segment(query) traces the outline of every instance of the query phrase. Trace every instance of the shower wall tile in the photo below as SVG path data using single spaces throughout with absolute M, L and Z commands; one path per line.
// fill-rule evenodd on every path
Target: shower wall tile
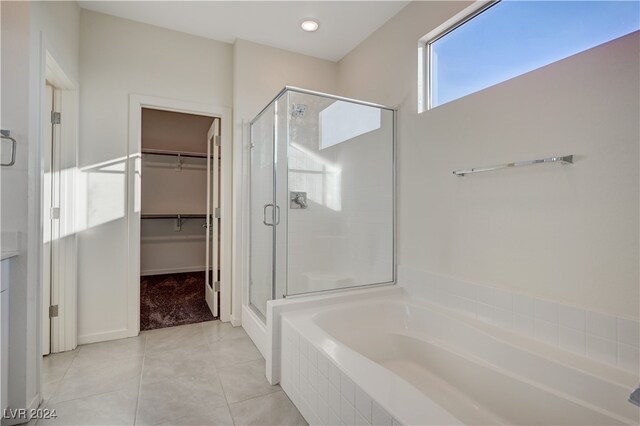
M 558 323 L 558 316 L 559 308 L 557 304 L 553 302 L 537 299 L 535 299 L 534 304 L 534 318 L 556 324 Z
M 559 342 L 559 331 L 557 321 L 556 323 L 547 321 L 540 319 L 534 319 L 534 334 L 535 338 L 549 344 L 558 346 Z
M 623 318 L 617 318 L 618 340 L 621 343 L 632 346 L 636 347 L 636 348 L 640 346 L 640 327 L 638 321 L 633 321 Z
M 559 305 L 559 323 L 561 326 L 569 328 L 580 331 L 584 333 L 586 330 L 586 314 L 585 310 L 566 305 Z
M 596 312 L 586 312 L 586 325 L 588 334 L 596 335 L 600 337 L 612 340 L 617 340 L 617 325 L 616 318 L 612 316 Z
M 513 320 L 512 327 L 513 325 L 513 330 L 528 337 L 534 337 L 534 321 L 532 316 L 523 315 L 513 312 Z
M 618 343 L 618 363 L 623 369 L 634 372 L 636 374 L 640 374 L 640 348 L 632 346 L 621 343 Z
M 640 369 L 639 355 L 640 349 L 640 321 L 604 314 L 579 307 L 546 300 L 519 293 L 511 292 L 484 285 L 467 282 L 448 277 L 431 274 L 412 268 L 398 266 L 398 283 L 410 294 L 459 313 L 586 357 L 636 374 Z
M 518 314 L 523 316 L 532 317 L 534 316 L 534 307 L 535 305 L 534 300 L 526 296 L 515 294 L 513 296 L 513 310 L 514 314 Z
M 563 349 L 579 354 L 584 355 L 586 354 L 586 333 L 583 331 L 579 331 L 568 327 L 560 326 L 559 329 L 559 346 Z
M 600 337 L 592 334 L 587 334 L 587 357 L 609 364 L 615 365 L 617 362 L 617 345 L 615 341 Z

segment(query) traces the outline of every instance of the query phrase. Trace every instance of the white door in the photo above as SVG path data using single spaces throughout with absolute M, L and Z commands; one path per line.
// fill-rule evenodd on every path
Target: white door
M 220 277 L 219 268 L 220 220 L 220 118 L 215 118 L 208 132 L 207 139 L 207 201 L 206 224 L 206 263 L 205 296 L 206 301 L 214 317 L 219 317 L 219 302 Z
M 61 103 L 59 93 L 53 86 L 47 83 L 45 93 L 45 102 L 43 110 L 43 121 L 44 134 L 43 147 L 44 173 L 42 210 L 43 226 L 43 277 L 42 300 L 42 355 L 50 354 L 55 336 L 52 336 L 54 321 L 58 321 L 56 310 L 58 297 L 59 269 L 60 205 L 60 125 L 54 118 L 54 112 L 59 112 Z M 52 306 L 54 311 L 49 311 Z

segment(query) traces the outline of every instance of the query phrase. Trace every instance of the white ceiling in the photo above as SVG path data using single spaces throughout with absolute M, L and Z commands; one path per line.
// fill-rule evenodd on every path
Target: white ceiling
M 238 38 L 334 61 L 339 60 L 404 7 L 409 1 L 78 1 L 82 8 L 225 42 L 232 43 Z M 300 29 L 301 20 L 309 17 L 317 19 L 320 23 L 320 29 L 314 33 L 306 33 Z

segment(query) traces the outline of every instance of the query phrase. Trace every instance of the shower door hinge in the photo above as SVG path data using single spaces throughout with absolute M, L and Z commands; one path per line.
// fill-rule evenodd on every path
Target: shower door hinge
M 51 123 L 54 124 L 60 124 L 61 122 L 61 113 L 59 112 L 52 111 L 51 114 Z
M 214 211 L 214 217 L 218 219 L 222 216 L 221 215 L 220 208 L 215 208 Z
M 221 137 L 219 135 L 215 135 L 213 138 L 214 142 L 214 145 L 220 147 L 221 145 Z
M 51 305 L 49 308 L 49 317 L 51 318 L 58 317 L 59 315 L 59 306 L 57 305 Z
M 220 290 L 220 281 L 215 281 L 214 284 L 214 291 L 219 292 Z

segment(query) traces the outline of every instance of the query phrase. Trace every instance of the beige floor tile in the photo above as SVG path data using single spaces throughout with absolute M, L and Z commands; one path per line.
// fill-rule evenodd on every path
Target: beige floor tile
M 104 361 L 110 361 L 134 357 L 138 357 L 144 355 L 146 336 L 142 335 L 135 337 L 78 346 L 79 351 L 77 356 L 73 362 L 73 367 L 80 367 L 91 366 Z
M 75 350 L 48 355 L 42 358 L 42 380 L 50 382 L 61 379 L 64 375 L 79 352 L 79 348 Z
M 47 381 L 41 380 L 40 393 L 43 402 L 48 402 L 58 389 L 63 379 L 56 379 L 58 380 Z
M 134 425 L 137 396 L 137 390 L 131 389 L 97 395 L 54 404 L 48 404 L 47 408 L 56 410 L 58 417 L 54 419 L 44 419 L 38 420 L 37 425 L 41 426 L 48 425 L 63 425 L 67 426 L 76 425 Z
M 144 362 L 142 373 L 142 382 L 146 383 L 180 377 L 211 377 L 217 380 L 216 367 L 213 361 L 214 356 L 211 350 L 208 346 L 203 346 L 199 351 L 189 351 L 178 349 L 155 352 L 146 356 Z
M 307 424 L 302 416 L 283 391 L 278 392 L 236 403 L 230 405 L 232 415 L 235 425 L 257 425 L 266 426 L 305 425 Z
M 60 387 L 51 399 L 51 403 L 56 403 L 103 393 L 127 389 L 135 389 L 139 386 L 142 364 L 142 357 L 132 357 L 119 360 L 97 363 L 93 366 L 89 367 L 77 367 L 72 364 L 61 383 Z
M 146 337 L 146 349 L 145 354 L 156 353 L 171 350 L 179 349 L 191 351 L 196 351 L 201 350 L 202 346 L 207 345 L 208 341 L 203 331 L 201 324 L 192 324 L 188 325 L 180 326 L 149 331 L 144 333 Z
M 267 380 L 265 374 L 265 361 L 261 359 L 258 360 L 237 364 L 219 369 L 218 374 L 228 403 L 233 403 L 272 393 L 281 390 L 279 385 L 272 386 Z
M 213 360 L 218 368 L 239 363 L 262 359 L 261 354 L 253 343 L 249 337 L 236 339 L 225 340 L 223 345 L 222 342 L 215 342 L 210 346 L 214 356 Z
M 75 351 L 44 358 L 42 394 L 47 407 L 56 408 L 59 418 L 39 421 L 38 425 L 56 424 L 73 425 L 129 425 L 135 423 L 139 425 L 233 425 L 253 424 L 260 425 L 304 425 L 304 419 L 278 386 L 270 386 L 266 379 L 264 359 L 242 328 L 236 328 L 218 321 L 208 322 L 145 332 L 135 338 L 82 346 Z
M 226 401 L 220 384 L 217 378 L 205 377 L 194 378 L 190 377 L 176 377 L 178 378 L 141 384 L 136 423 L 142 425 L 152 425 L 174 419 L 191 416 L 206 416 L 209 410 L 213 408 L 226 405 Z
M 202 323 L 203 330 L 207 338 L 210 343 L 228 340 L 248 337 L 245 331 L 242 327 L 234 327 L 229 323 L 225 323 L 218 320 Z
M 226 405 L 208 409 L 185 416 L 160 423 L 157 425 L 164 426 L 230 426 L 234 424 L 230 412 L 229 407 Z

